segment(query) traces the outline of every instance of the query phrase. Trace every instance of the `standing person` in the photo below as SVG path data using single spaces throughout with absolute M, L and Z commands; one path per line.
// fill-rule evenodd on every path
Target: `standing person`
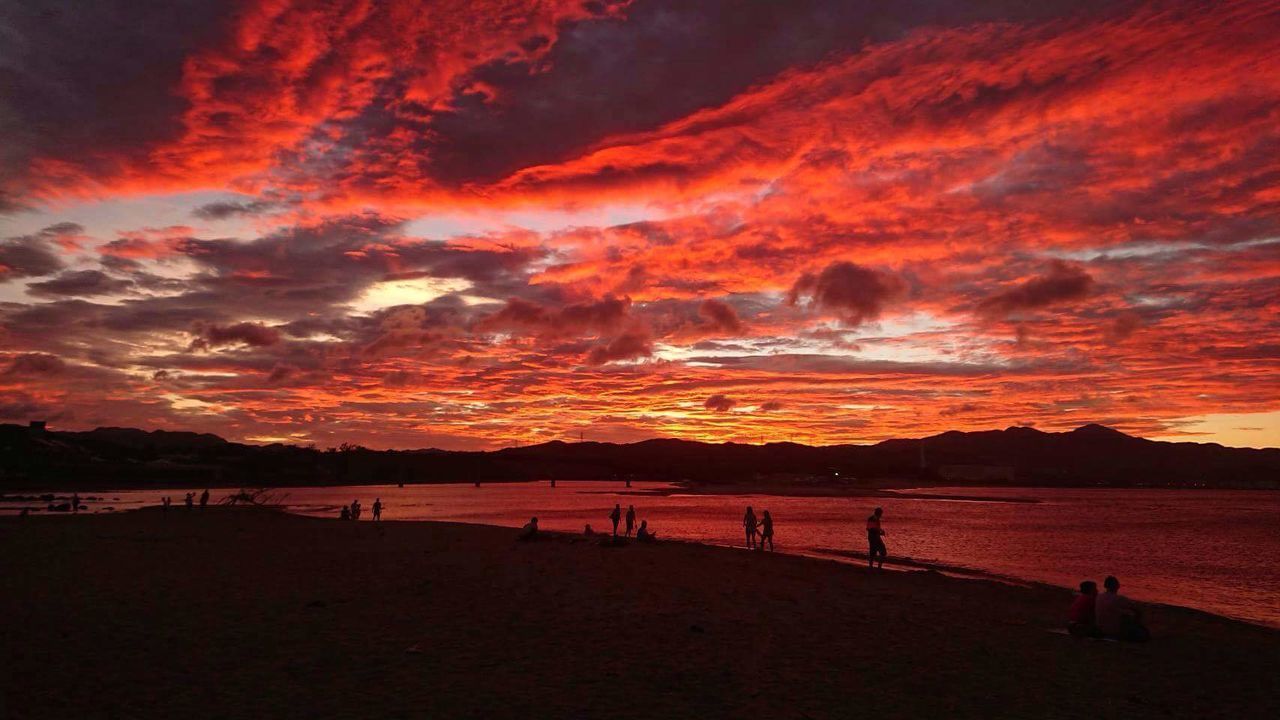
M 376 498 L 374 503 L 372 507 L 374 521 L 380 521 L 381 517 L 382 509 L 382 504 L 380 498 Z
M 199 503 L 200 505 L 200 509 L 203 510 L 207 506 L 210 495 L 209 490 L 205 489 L 201 495 Z
M 633 505 L 629 505 L 629 507 L 625 517 L 626 526 L 626 530 L 625 534 L 629 538 L 632 534 L 636 518 L 636 513 Z
M 171 496 L 163 496 L 161 500 L 162 500 L 162 509 L 166 514 L 171 504 Z
M 194 505 L 194 492 L 187 492 L 184 499 L 185 507 L 189 510 L 193 509 Z
M 619 523 L 622 516 L 620 506 L 620 504 L 615 504 L 615 507 L 608 516 L 611 521 L 613 530 L 612 531 L 613 538 L 617 536 Z
M 1108 576 L 1104 581 L 1105 592 L 1097 596 L 1095 602 L 1095 621 L 1098 629 L 1103 635 L 1127 641 L 1144 642 L 1150 638 L 1150 633 L 1141 622 L 1141 614 L 1137 605 L 1130 599 L 1118 593 L 1120 582 L 1113 576 Z
M 748 549 L 754 549 L 757 532 L 758 521 L 751 506 L 747 506 L 743 521 L 742 521 L 745 533 L 747 546 Z
M 877 507 L 868 518 L 866 523 L 869 547 L 869 567 L 873 566 L 878 557 L 879 567 L 883 568 L 883 562 L 887 554 L 887 549 L 883 540 L 886 533 L 881 526 L 882 508 Z
M 768 542 L 770 551 L 774 551 L 773 538 L 774 533 L 773 528 L 773 521 L 770 512 L 764 509 L 761 522 L 761 530 L 758 547 L 763 552 L 766 540 Z
M 73 513 L 77 513 L 79 509 L 80 503 L 80 498 L 78 493 L 73 493 L 71 500 L 71 508 Z

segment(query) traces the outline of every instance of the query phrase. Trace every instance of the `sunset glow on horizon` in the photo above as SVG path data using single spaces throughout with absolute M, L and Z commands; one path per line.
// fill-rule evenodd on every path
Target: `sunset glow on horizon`
M 408 0 L 189 2 L 159 11 L 110 2 L 72 11 L 19 8 L 0 10 L 0 138 L 0 423 L 47 419 L 58 430 L 118 426 L 211 432 L 239 441 L 472 449 L 559 440 L 635 441 L 657 436 L 717 441 L 835 444 L 1024 425 L 1055 431 L 1098 422 L 1141 437 L 1280 447 L 1280 2 L 965 3 Z

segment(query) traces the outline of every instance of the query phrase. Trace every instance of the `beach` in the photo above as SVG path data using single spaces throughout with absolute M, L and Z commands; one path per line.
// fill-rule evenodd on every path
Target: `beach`
M 4 636 L 0 658 L 0 715 L 12 718 L 306 717 L 645 718 L 728 717 L 815 718 L 876 717 L 1270 717 L 1280 713 L 1280 632 L 1169 605 L 1146 606 L 1154 641 L 1143 646 L 1077 639 L 1048 632 L 1061 624 L 1072 594 L 1060 588 L 952 578 L 933 572 L 872 571 L 847 563 L 680 543 L 606 547 L 577 535 L 518 544 L 510 528 L 430 522 L 342 522 L 257 509 L 213 508 L 1 520 Z

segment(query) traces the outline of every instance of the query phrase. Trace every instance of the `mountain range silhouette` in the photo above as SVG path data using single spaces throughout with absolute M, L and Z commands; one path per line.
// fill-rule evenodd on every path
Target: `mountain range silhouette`
M 4 489 L 85 486 L 131 487 L 193 485 L 256 487 L 339 484 L 520 481 L 541 479 L 642 480 L 686 481 L 692 484 L 871 487 L 889 481 L 960 485 L 1075 486 L 1160 486 L 1229 488 L 1280 487 L 1280 449 L 1229 448 L 1215 443 L 1163 442 L 1135 437 L 1102 425 L 1090 424 L 1065 432 L 1046 432 L 1027 427 L 975 432 L 950 431 L 923 438 L 889 440 L 869 445 L 811 446 L 787 442 L 758 445 L 655 439 L 626 444 L 557 441 L 492 451 L 372 450 L 354 446 L 324 450 L 286 445 L 252 445 L 230 442 L 213 434 L 107 427 L 89 431 L 49 431 L 17 425 L 0 425 L 0 487 Z

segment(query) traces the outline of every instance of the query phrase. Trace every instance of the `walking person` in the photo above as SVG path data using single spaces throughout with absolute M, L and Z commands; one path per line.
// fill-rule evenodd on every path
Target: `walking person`
M 626 526 L 625 537 L 631 537 L 635 523 L 636 517 L 636 512 L 633 505 L 629 505 L 629 507 L 625 517 Z
M 761 530 L 758 547 L 763 552 L 767 540 L 770 552 L 774 550 L 773 538 L 774 534 L 772 517 L 768 510 L 764 510 L 762 515 L 761 524 Z
M 881 526 L 881 520 L 883 512 L 882 508 L 877 507 L 867 519 L 866 525 L 869 545 L 869 567 L 876 563 L 878 558 L 879 567 L 883 568 L 883 562 L 887 554 L 887 549 L 883 540 L 886 533 Z
M 373 519 L 375 522 L 380 520 L 383 506 L 381 502 L 380 498 L 376 498 L 374 503 L 372 507 Z
M 752 507 L 748 505 L 742 522 L 746 537 L 747 549 L 755 549 L 758 522 Z
M 608 516 L 612 523 L 612 534 L 615 539 L 618 533 L 618 528 L 622 515 L 620 507 L 620 504 L 615 504 L 615 507 Z
M 162 508 L 165 513 L 167 513 L 170 507 L 171 503 L 171 496 L 163 496 L 161 500 L 162 500 Z
M 208 489 L 205 489 L 200 497 L 199 504 L 201 511 L 207 506 L 209 500 L 210 494 Z

